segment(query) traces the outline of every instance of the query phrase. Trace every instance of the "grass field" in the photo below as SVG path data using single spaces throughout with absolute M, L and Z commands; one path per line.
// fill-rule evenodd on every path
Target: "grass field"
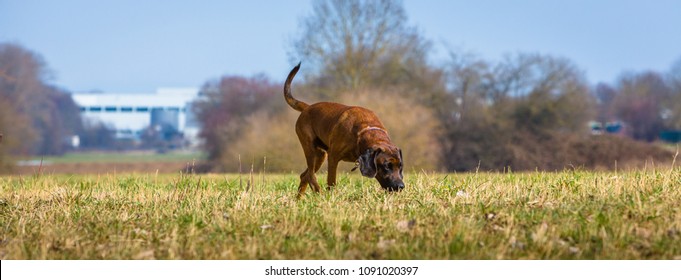
M 175 152 L 160 154 L 150 151 L 139 151 L 129 152 L 94 152 L 68 153 L 62 156 L 54 156 L 38 158 L 26 158 L 21 160 L 17 160 L 18 166 L 11 172 L 18 175 L 28 175 L 75 174 L 140 173 L 173 173 L 192 168 L 201 162 L 206 158 L 205 154 L 198 152 Z
M 344 173 L 336 190 L 319 194 L 309 193 L 298 202 L 295 198 L 298 175 L 193 175 L 189 174 L 72 176 L 55 175 L 0 177 L 0 258 L 5 259 L 681 259 L 681 168 L 619 172 L 566 171 L 557 173 L 526 173 L 406 174 L 407 189 L 400 193 L 386 193 L 372 180 Z

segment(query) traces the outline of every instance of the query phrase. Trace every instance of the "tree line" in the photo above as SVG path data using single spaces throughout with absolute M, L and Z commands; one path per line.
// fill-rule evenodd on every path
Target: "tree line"
M 567 58 L 531 53 L 509 54 L 499 61 L 490 61 L 460 50 L 450 50 L 448 61 L 435 65 L 428 60 L 433 44 L 421 35 L 415 26 L 408 25 L 406 13 L 400 1 L 331 0 L 313 2 L 312 13 L 301 20 L 301 28 L 290 46 L 291 62 L 303 61 L 303 81 L 296 80 L 293 86 L 294 95 L 308 102 L 331 101 L 364 106 L 376 111 L 388 128 L 395 143 L 403 147 L 407 164 L 416 170 L 422 169 L 447 171 L 484 170 L 559 170 L 567 167 L 612 168 L 616 165 L 641 164 L 650 159 L 660 161 L 671 160 L 670 152 L 644 142 L 656 141 L 664 131 L 681 131 L 681 59 L 668 73 L 644 72 L 624 73 L 615 84 L 590 85 L 581 69 Z M 297 114 L 284 106 L 281 84 L 261 76 L 251 78 L 231 76 L 208 82 L 202 88 L 203 99 L 196 107 L 213 170 L 228 171 L 251 168 L 298 172 L 304 159 L 293 129 Z M 588 122 L 624 124 L 615 135 L 595 135 Z
M 100 123 L 93 123 L 81 119 L 79 108 L 74 102 L 69 92 L 50 83 L 53 74 L 40 55 L 14 43 L 0 43 L 0 134 L 4 134 L 0 148 L 0 171 L 10 169 L 17 156 L 38 155 L 60 155 L 69 150 L 70 136 L 79 135 L 81 147 L 101 147 L 113 141 L 113 133 L 111 129 Z
M 615 164 L 639 164 L 649 159 L 660 161 L 671 159 L 670 153 L 654 145 L 646 144 L 662 138 L 679 142 L 681 127 L 681 59 L 669 71 L 662 73 L 650 71 L 623 73 L 615 83 L 591 85 L 580 68 L 569 59 L 545 54 L 527 53 L 510 54 L 497 61 L 486 59 L 458 49 L 451 49 L 447 61 L 430 62 L 433 43 L 422 35 L 416 26 L 409 25 L 407 15 L 400 1 L 333 0 L 313 2 L 312 12 L 302 19 L 289 51 L 292 64 L 302 61 L 301 79 L 296 79 L 293 86 L 294 96 L 307 102 L 333 101 L 370 108 L 376 112 L 389 130 L 392 138 L 403 150 L 408 167 L 417 170 L 463 171 L 470 170 L 556 170 L 568 167 L 613 168 Z M 263 75 L 249 77 L 229 76 L 207 81 L 201 88 L 201 97 L 193 106 L 202 128 L 200 135 L 209 158 L 206 170 L 231 171 L 254 169 L 277 171 L 300 171 L 304 158 L 293 128 L 298 114 L 285 105 L 282 95 L 284 73 L 274 80 Z M 79 118 L 79 110 L 65 90 L 50 84 L 51 73 L 40 56 L 18 45 L 5 43 L 0 45 L 0 134 L 4 134 L 0 149 L 0 162 L 8 165 L 7 155 L 57 155 L 65 152 L 64 137 L 80 134 L 82 147 L 116 146 L 111 130 L 101 123 L 90 123 Z M 590 122 L 602 128 L 612 123 L 621 124 L 615 135 L 594 135 Z
M 45 82 L 51 77 L 41 57 L 15 44 L 0 44 L 0 132 L 4 135 L 2 144 L 0 146 L 0 161 L 3 165 L 0 169 L 5 168 L 12 163 L 6 158 L 10 152 L 15 155 L 28 154 L 58 154 L 63 151 L 64 137 L 77 131 L 81 123 L 78 109 L 68 94 L 61 89 Z

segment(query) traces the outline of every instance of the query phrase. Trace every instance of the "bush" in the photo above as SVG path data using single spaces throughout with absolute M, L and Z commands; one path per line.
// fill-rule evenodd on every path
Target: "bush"
M 579 135 L 571 133 L 562 133 L 558 132 L 539 136 L 534 134 L 524 133 L 517 133 L 512 136 L 510 142 L 502 145 L 499 149 L 506 153 L 494 158 L 507 158 L 505 165 L 499 165 L 489 164 L 481 161 L 482 170 L 502 170 L 506 168 L 515 171 L 532 171 L 536 170 L 553 171 L 559 171 L 572 168 L 579 168 L 603 170 L 610 170 L 626 168 L 638 168 L 671 162 L 674 155 L 669 151 L 651 144 L 635 141 L 625 137 L 610 135 Z
M 220 157 L 215 159 L 214 171 L 235 172 L 241 170 L 246 173 L 253 167 L 255 171 L 278 172 L 301 172 L 306 168 L 304 156 L 294 129 L 296 120 L 299 113 L 293 110 L 284 111 L 278 114 L 271 114 L 265 110 L 261 110 L 245 119 L 241 130 L 233 142 L 227 143 L 223 146 L 225 150 L 220 153 Z

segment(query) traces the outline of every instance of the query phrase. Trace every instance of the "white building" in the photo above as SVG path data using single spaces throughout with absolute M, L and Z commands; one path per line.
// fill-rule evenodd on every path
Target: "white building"
M 87 120 L 101 122 L 116 130 L 116 138 L 138 139 L 141 131 L 152 125 L 168 125 L 183 133 L 185 138 L 195 145 L 197 141 L 198 125 L 192 113 L 191 105 L 198 97 L 199 90 L 195 88 L 160 88 L 154 93 L 72 93 L 73 100 L 80 108 L 81 115 Z

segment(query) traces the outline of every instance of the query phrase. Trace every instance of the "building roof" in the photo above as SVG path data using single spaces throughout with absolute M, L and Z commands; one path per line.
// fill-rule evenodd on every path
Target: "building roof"
M 93 93 L 89 92 L 81 93 L 77 92 L 72 94 L 75 103 L 81 106 L 145 106 L 168 107 L 184 107 L 185 105 L 198 97 L 198 88 L 161 88 L 153 93 Z

